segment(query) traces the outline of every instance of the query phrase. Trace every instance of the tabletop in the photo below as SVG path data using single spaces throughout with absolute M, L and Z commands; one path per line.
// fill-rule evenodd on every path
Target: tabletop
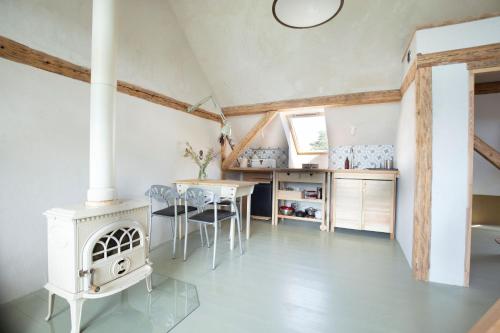
M 223 179 L 207 179 L 203 180 L 195 179 L 187 179 L 185 180 L 177 180 L 174 182 L 175 184 L 198 185 L 214 186 L 231 187 L 237 187 L 254 186 L 258 184 L 258 182 L 248 181 L 233 180 Z

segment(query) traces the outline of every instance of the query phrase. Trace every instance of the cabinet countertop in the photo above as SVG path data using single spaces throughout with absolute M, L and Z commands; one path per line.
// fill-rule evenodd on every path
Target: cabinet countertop
M 330 172 L 340 174 L 389 174 L 399 176 L 399 170 L 375 169 L 376 170 L 370 169 L 313 169 L 291 168 L 253 168 L 249 167 L 247 168 L 230 168 L 223 171 L 246 172 L 262 173 L 281 172 L 306 172 L 321 173 Z

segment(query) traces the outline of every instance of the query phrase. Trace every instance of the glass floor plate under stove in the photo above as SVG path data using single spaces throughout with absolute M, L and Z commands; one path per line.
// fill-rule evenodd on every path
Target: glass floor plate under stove
M 164 333 L 168 332 L 200 306 L 196 286 L 161 275 L 157 273 L 152 273 L 153 291 L 149 294 L 144 280 L 117 294 L 99 299 L 84 301 L 81 324 L 81 330 L 86 333 L 123 333 L 134 332 L 146 333 L 150 332 L 159 333 Z M 47 323 L 44 319 L 47 311 L 48 291 L 43 289 L 0 306 L 0 332 L 68 333 L 70 329 L 70 313 L 68 303 L 62 298 L 56 296 L 52 318 Z

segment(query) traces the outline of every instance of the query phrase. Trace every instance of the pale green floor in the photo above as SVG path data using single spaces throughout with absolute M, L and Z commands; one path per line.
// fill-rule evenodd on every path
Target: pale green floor
M 241 257 L 237 250 L 230 254 L 226 245 L 220 246 L 219 265 L 215 271 L 210 271 L 210 252 L 206 249 L 196 249 L 186 261 L 165 259 L 165 255 L 170 249 L 160 248 L 155 253 L 156 271 L 195 284 L 198 289 L 201 306 L 171 332 L 177 333 L 192 332 L 396 332 L 466 332 L 500 296 L 500 250 L 487 233 L 475 229 L 473 244 L 486 242 L 492 246 L 474 249 L 484 252 L 475 254 L 475 258 L 483 256 L 492 259 L 483 266 L 473 265 L 473 269 L 496 270 L 496 274 L 481 275 L 479 280 L 472 275 L 472 288 L 466 288 L 419 282 L 413 279 L 408 265 L 397 242 L 389 240 L 387 236 L 373 233 L 363 233 L 345 230 L 332 233 L 319 232 L 316 224 L 314 229 L 301 224 L 279 225 L 276 229 L 263 222 L 253 223 L 252 236 L 246 246 L 246 253 Z
M 218 268 L 214 271 L 210 270 L 211 249 L 199 248 L 199 234 L 195 233 L 190 237 L 189 256 L 186 262 L 170 259 L 171 247 L 169 243 L 152 251 L 157 286 L 164 286 L 153 291 L 154 299 L 160 299 L 159 311 L 145 311 L 142 304 L 149 304 L 143 283 L 134 287 L 125 303 L 134 305 L 143 313 L 135 319 L 122 311 L 124 307 L 106 307 L 108 300 L 86 302 L 84 306 L 84 332 L 114 332 L 142 332 L 161 332 L 172 309 L 165 296 L 173 288 L 165 288 L 163 275 L 196 285 L 201 306 L 171 331 L 175 333 L 190 332 L 384 332 L 466 332 L 500 296 L 500 249 L 493 241 L 492 231 L 473 229 L 473 257 L 470 289 L 418 282 L 414 280 L 397 242 L 389 240 L 386 235 L 348 231 L 332 233 L 318 232 L 317 225 L 293 224 L 282 224 L 275 228 L 264 222 L 254 222 L 251 239 L 245 242 L 245 254 L 241 257 L 238 251 L 229 251 L 226 229 L 218 247 Z M 1 319 L 19 323 L 15 332 L 60 332 L 61 327 L 68 329 L 69 313 L 63 310 L 67 305 L 60 298 L 56 302 L 57 315 L 51 324 L 41 323 L 46 307 L 45 292 L 40 291 L 0 308 Z M 154 325 L 149 326 L 143 317 L 146 312 Z M 104 308 L 110 313 L 105 317 L 97 316 Z M 123 325 L 127 320 L 138 325 Z M 177 304 L 184 304 L 181 296 Z

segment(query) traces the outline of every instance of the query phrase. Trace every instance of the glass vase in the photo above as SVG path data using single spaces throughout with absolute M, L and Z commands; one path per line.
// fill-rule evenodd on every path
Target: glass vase
M 199 180 L 203 180 L 207 178 L 206 167 L 200 167 L 199 169 L 198 178 Z

